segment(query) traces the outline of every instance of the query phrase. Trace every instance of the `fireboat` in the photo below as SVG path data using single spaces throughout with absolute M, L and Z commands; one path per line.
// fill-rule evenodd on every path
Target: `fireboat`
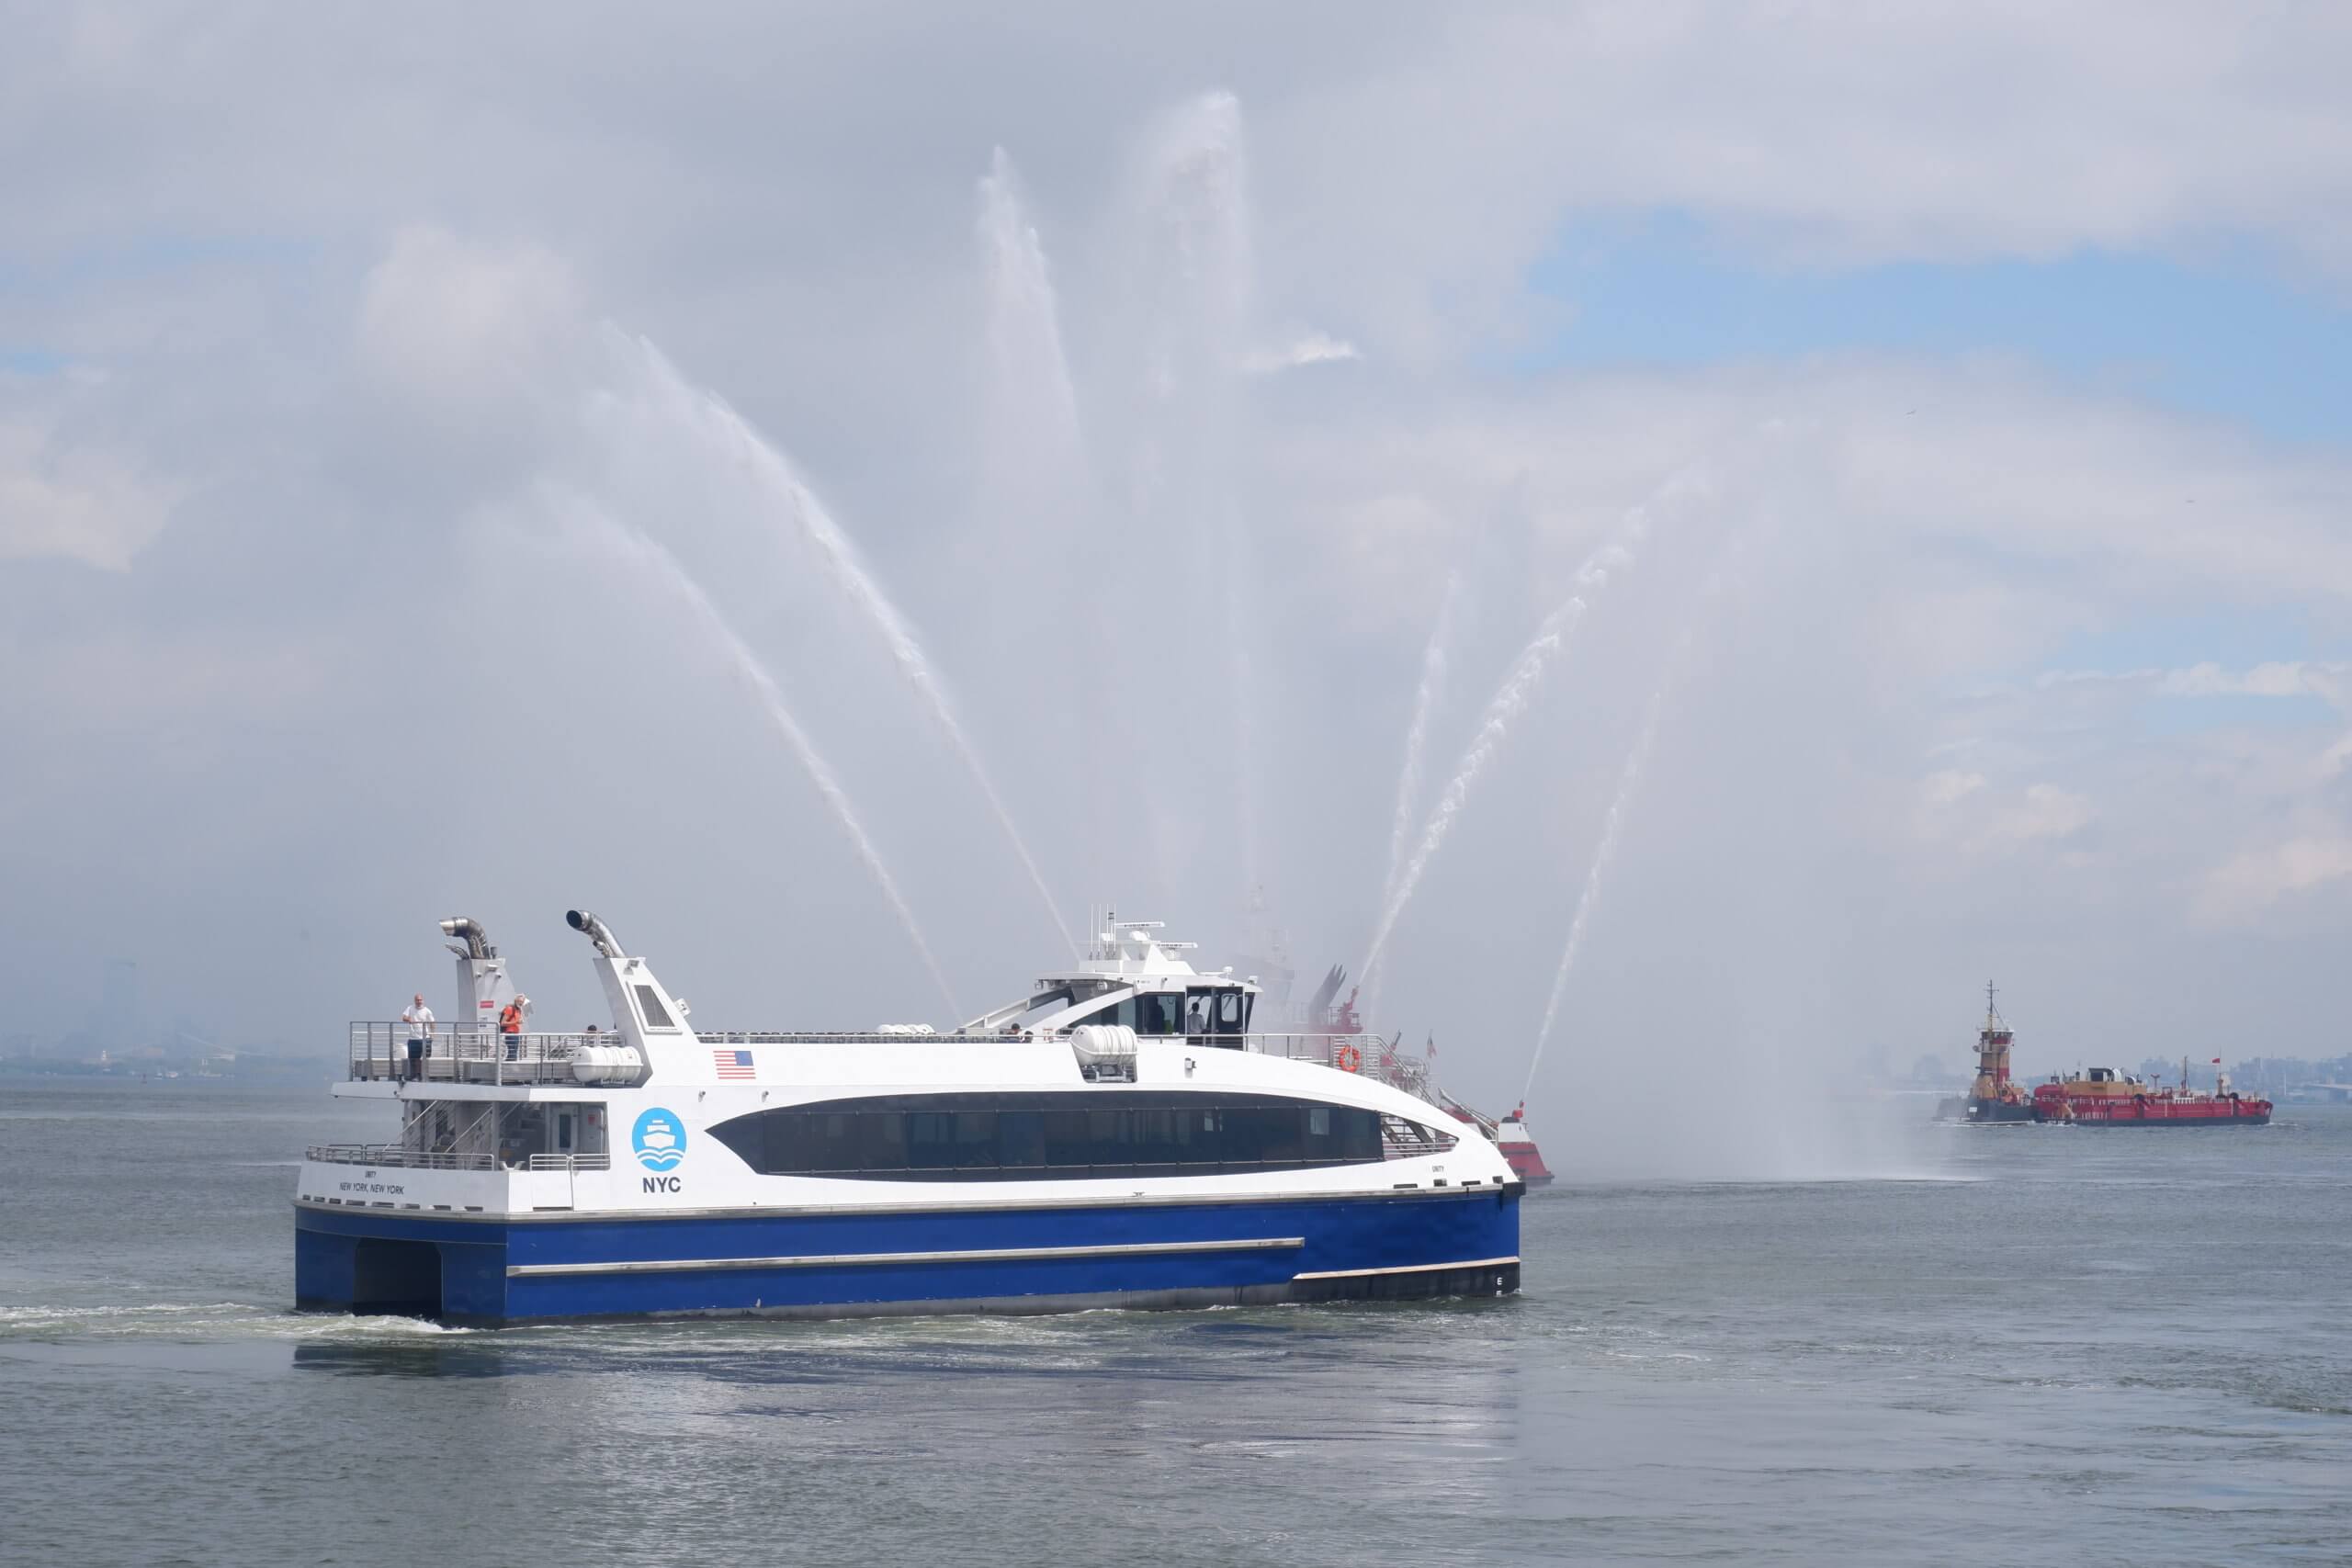
M 1351 987 L 1343 1000 L 1339 994 L 1347 978 L 1344 967 L 1332 965 L 1305 1006 L 1302 1025 L 1310 1038 L 1329 1042 L 1329 1064 L 1396 1088 L 1449 1113 L 1456 1122 L 1473 1126 L 1499 1151 L 1515 1177 L 1531 1190 L 1551 1185 L 1555 1179 L 1529 1130 L 1523 1101 L 1499 1119 L 1476 1110 L 1440 1088 L 1435 1074 L 1435 1042 L 1431 1036 L 1418 1057 L 1404 1050 L 1402 1030 L 1392 1038 L 1367 1032 L 1356 1004 L 1361 987 Z

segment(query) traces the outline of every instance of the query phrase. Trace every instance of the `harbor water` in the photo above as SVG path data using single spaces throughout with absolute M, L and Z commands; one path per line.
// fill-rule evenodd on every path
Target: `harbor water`
M 1563 1181 L 1523 1205 L 1524 1293 L 1504 1301 L 1004 1319 L 635 1324 L 494 1330 L 291 1313 L 292 1177 L 303 1143 L 371 1134 L 377 1114 L 306 1090 L 15 1079 L 0 1087 L 0 1537 L 7 1562 L 91 1564 L 990 1562 L 1355 1564 L 1448 1562 L 2180 1563 L 2345 1561 L 2352 1517 L 2352 1110 L 2286 1106 L 2269 1129 L 2153 1134 L 1929 1126 L 1929 1101 L 1891 1101 L 1931 1179 L 1717 1185 L 1580 1185 L 1570 1126 L 1541 1129 Z

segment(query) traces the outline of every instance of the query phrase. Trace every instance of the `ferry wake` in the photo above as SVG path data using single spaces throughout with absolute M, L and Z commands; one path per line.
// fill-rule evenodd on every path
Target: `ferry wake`
M 1251 1032 L 1258 986 L 1229 972 L 1200 972 L 1154 922 L 1110 921 L 1073 968 L 1038 978 L 1027 995 L 944 1034 L 920 1024 L 854 1032 L 699 1031 L 682 1002 L 592 914 L 572 910 L 611 1007 L 610 1032 L 533 1032 L 497 949 L 473 919 L 442 921 L 457 957 L 458 1020 L 353 1023 L 345 1098 L 390 1101 L 401 1115 L 396 1142 L 308 1149 L 296 1196 L 296 1300 L 305 1309 L 419 1313 L 475 1323 L 678 1314 L 837 1316 L 880 1313 L 1034 1312 L 1508 1294 L 1518 1290 L 1521 1179 L 1494 1143 L 1396 1087 L 1331 1066 L 1332 1043 L 1314 1035 Z

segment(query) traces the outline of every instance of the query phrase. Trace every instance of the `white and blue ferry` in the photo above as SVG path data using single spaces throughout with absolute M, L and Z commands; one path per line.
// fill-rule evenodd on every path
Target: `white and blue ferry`
M 1419 1098 L 1360 1074 L 1352 1038 L 1251 1032 L 1257 986 L 1228 972 L 1202 972 L 1150 922 L 1111 921 L 1070 970 L 1040 977 L 1026 997 L 943 1034 L 918 1024 L 856 1032 L 700 1031 L 681 1001 L 593 915 L 573 910 L 612 1007 L 610 1032 L 500 1033 L 493 1021 L 515 997 L 503 961 L 476 921 L 443 921 L 458 957 L 460 1019 L 439 1026 L 417 1073 L 409 1070 L 407 1023 L 354 1023 L 345 1096 L 397 1107 L 396 1142 L 309 1148 L 296 1195 L 298 1304 L 316 1309 L 422 1313 L 477 1323 L 663 1314 L 847 1315 L 874 1313 L 1023 1312 L 1501 1294 L 1518 1290 L 1520 1182 L 1495 1145 Z

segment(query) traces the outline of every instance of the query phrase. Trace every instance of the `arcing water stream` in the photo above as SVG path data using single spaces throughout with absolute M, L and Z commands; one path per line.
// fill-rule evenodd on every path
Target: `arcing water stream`
M 1532 1090 L 1535 1076 L 1555 1021 L 1610 862 L 1617 850 L 1629 804 L 1644 773 L 1671 680 L 1671 669 L 1649 700 L 1640 729 L 1625 759 L 1593 859 L 1578 897 L 1536 1039 L 1520 1103 L 1524 1105 Z
M 1424 649 L 1420 676 L 1407 735 L 1396 795 L 1389 857 L 1382 891 L 1383 908 L 1394 894 L 1403 864 L 1413 812 L 1419 803 L 1430 723 L 1442 694 L 1447 671 L 1452 622 L 1464 583 L 1459 572 L 1450 575 L 1435 622 Z
M 1516 660 L 1485 710 L 1479 727 L 1426 824 L 1419 846 L 1387 897 L 1360 975 L 1369 976 L 1426 870 L 1448 835 L 1477 780 L 1498 753 L 1511 728 L 1530 702 L 1548 665 L 1566 644 L 1587 613 L 1590 596 L 1605 586 L 1611 571 L 1627 564 L 1649 531 L 1655 510 L 1705 492 L 1705 483 L 1692 475 L 1676 475 L 1647 502 L 1629 511 L 1610 540 L 1587 558 L 1575 575 L 1576 591 L 1545 618 Z
M 646 535 L 582 502 L 560 505 L 560 511 L 621 557 L 649 571 L 690 610 L 703 631 L 723 651 L 810 779 L 858 856 L 893 909 L 947 1004 L 952 1019 L 965 1016 L 908 902 L 856 814 L 838 779 L 791 712 L 775 680 L 699 585 L 669 551 Z
M 691 386 L 652 343 L 640 338 L 632 341 L 658 408 L 742 465 L 820 555 L 832 581 L 878 634 L 896 666 L 966 769 L 1006 837 L 1065 943 L 1075 953 L 1079 947 L 1025 841 L 960 722 L 910 625 L 862 564 L 844 532 L 781 454 L 717 393 Z

